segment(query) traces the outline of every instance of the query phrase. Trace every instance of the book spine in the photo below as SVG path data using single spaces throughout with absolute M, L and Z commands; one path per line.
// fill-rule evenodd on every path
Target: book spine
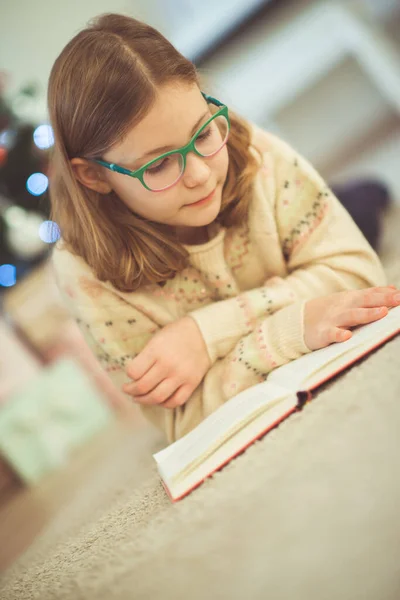
M 307 402 L 311 401 L 313 396 L 311 390 L 302 390 L 297 392 L 297 397 L 298 401 L 297 410 L 301 410 Z

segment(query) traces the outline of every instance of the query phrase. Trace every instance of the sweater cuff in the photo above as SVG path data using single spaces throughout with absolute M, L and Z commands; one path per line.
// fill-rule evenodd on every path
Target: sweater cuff
M 219 306 L 219 303 L 211 304 L 188 313 L 188 316 L 192 317 L 197 324 L 200 330 L 206 345 L 211 363 L 214 364 L 218 358 L 224 357 L 235 344 L 238 338 L 241 338 L 252 330 L 252 324 L 250 321 L 245 323 L 241 311 L 238 310 L 237 300 L 233 299 Z
M 294 303 L 278 311 L 268 318 L 268 330 L 276 353 L 283 362 L 287 362 L 298 358 L 304 354 L 310 353 L 311 351 L 304 342 L 304 309 L 306 300 L 302 300 Z

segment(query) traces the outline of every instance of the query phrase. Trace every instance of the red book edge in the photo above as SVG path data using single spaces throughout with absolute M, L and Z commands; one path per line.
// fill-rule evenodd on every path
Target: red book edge
M 361 353 L 344 365 L 332 372 L 309 389 L 297 391 L 298 405 L 285 413 L 278 419 L 272 423 L 255 437 L 219 465 L 178 497 L 174 498 L 166 484 L 161 477 L 161 481 L 167 495 L 174 504 L 188 495 L 216 472 L 220 470 L 225 466 L 233 459 L 244 452 L 248 447 L 261 438 L 289 417 L 293 413 L 301 410 L 303 406 L 313 398 L 313 392 L 323 384 L 348 368 L 400 333 L 400 327 L 377 343 Z
M 206 479 L 210 477 L 216 472 L 220 470 L 225 466 L 233 459 L 243 452 L 251 445 L 256 441 L 262 437 L 271 430 L 276 427 L 291 414 L 297 411 L 298 407 L 296 406 L 290 410 L 285 413 L 250 441 L 233 454 L 214 469 L 208 473 L 205 477 L 201 479 L 186 491 L 180 496 L 176 498 L 173 497 L 164 481 L 161 479 L 164 488 L 168 496 L 172 502 L 176 502 L 180 500 L 186 496 L 203 483 Z

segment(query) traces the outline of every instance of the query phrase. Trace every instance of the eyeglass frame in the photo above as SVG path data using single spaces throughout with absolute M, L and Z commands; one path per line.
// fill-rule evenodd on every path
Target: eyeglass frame
M 129 170 L 114 163 L 107 162 L 102 159 L 88 159 L 112 171 L 127 175 L 138 179 L 147 190 L 155 193 L 167 190 L 174 186 L 182 177 L 185 171 L 186 165 L 186 157 L 189 152 L 193 152 L 197 155 L 203 158 L 210 158 L 219 152 L 226 143 L 229 136 L 231 125 L 227 106 L 208 94 L 201 92 L 205 100 L 209 103 L 221 108 L 207 120 L 205 124 L 200 127 L 188 143 L 180 148 L 173 150 L 167 152 L 150 161 L 138 169 L 134 171 Z M 175 182 L 168 186 L 159 190 L 153 190 L 144 182 L 144 173 L 151 165 L 172 154 L 180 154 L 183 161 L 183 166 L 181 174 Z M 205 156 L 198 151 L 195 146 L 197 138 L 206 127 L 217 117 L 222 115 L 226 118 L 228 125 L 228 134 L 224 143 L 217 151 L 209 155 Z

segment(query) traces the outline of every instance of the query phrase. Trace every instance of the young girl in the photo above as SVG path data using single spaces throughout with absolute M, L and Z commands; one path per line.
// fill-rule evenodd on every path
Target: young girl
M 51 186 L 52 216 L 62 230 L 62 240 L 54 250 L 53 260 L 59 285 L 89 344 L 118 387 L 140 404 L 147 417 L 164 430 L 170 442 L 185 434 L 220 405 L 240 391 L 265 379 L 271 370 L 310 351 L 351 337 L 350 327 L 382 318 L 397 302 L 394 288 L 386 285 L 384 273 L 377 256 L 353 221 L 311 165 L 281 140 L 237 116 L 221 102 L 205 94 L 193 64 L 181 55 L 158 31 L 130 17 L 105 14 L 71 40 L 58 57 L 50 75 L 48 98 L 50 115 L 55 137 Z

